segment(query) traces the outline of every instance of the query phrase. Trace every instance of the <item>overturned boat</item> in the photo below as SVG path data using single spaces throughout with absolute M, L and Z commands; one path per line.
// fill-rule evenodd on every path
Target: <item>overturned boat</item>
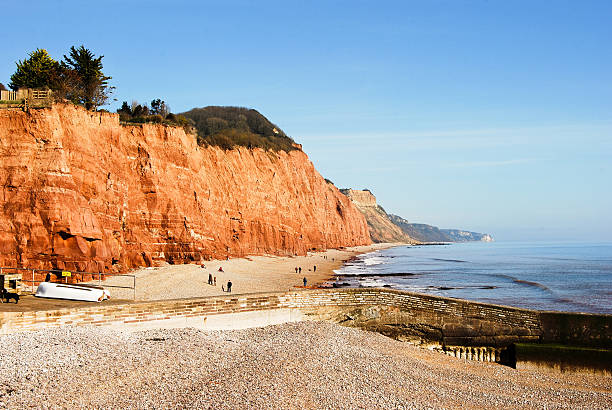
M 36 297 L 62 299 L 97 302 L 110 299 L 110 292 L 102 287 L 93 285 L 52 283 L 50 282 L 41 282 L 38 287 L 35 295 Z

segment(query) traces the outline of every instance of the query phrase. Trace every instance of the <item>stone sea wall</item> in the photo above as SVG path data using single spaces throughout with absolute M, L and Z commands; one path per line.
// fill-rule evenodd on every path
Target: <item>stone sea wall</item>
M 321 177 L 305 153 L 299 150 L 272 152 L 256 149 L 239 149 L 224 151 L 218 148 L 197 146 L 195 135 L 186 134 L 182 128 L 149 124 L 134 126 L 120 126 L 117 114 L 89 112 L 73 105 L 56 105 L 49 109 L 18 111 L 0 111 L 0 266 L 16 266 L 34 268 L 53 268 L 94 272 L 117 271 L 164 262 L 177 263 L 197 262 L 204 259 L 257 254 L 303 255 L 309 250 L 369 244 L 370 239 L 365 219 L 348 198 Z
M 552 342 L 586 346 L 610 346 L 612 339 L 612 316 L 555 312 L 542 312 L 385 289 L 362 288 L 358 289 L 327 289 L 258 294 L 148 302 L 138 302 L 113 305 L 95 304 L 82 308 L 31 312 L 0 312 L 0 334 L 66 326 L 163 326 L 168 323 L 185 326 L 204 327 L 214 319 L 217 328 L 232 328 L 242 315 L 249 314 L 249 326 L 269 324 L 270 312 L 286 312 L 285 320 L 327 320 L 375 331 L 402 339 L 416 338 L 448 346 L 477 346 L 503 347 L 515 342 Z M 567 323 L 568 332 L 558 333 L 559 323 Z

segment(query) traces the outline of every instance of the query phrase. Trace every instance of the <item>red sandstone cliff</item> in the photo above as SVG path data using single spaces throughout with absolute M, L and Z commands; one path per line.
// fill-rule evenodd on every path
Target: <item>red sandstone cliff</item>
M 323 179 L 302 151 L 272 153 L 260 149 L 223 151 L 217 148 L 197 146 L 193 135 L 186 135 L 183 129 L 158 125 L 120 126 L 116 114 L 88 112 L 72 105 L 58 105 L 51 109 L 26 112 L 0 110 L 0 266 L 55 267 L 62 269 L 96 271 L 121 270 L 151 264 L 158 260 L 180 263 L 204 259 L 267 253 L 280 254 L 303 254 L 309 250 L 371 243 L 366 221 L 350 200 Z
M 419 242 L 403 232 L 401 228 L 394 223 L 386 212 L 381 206 L 377 204 L 376 197 L 368 190 L 343 189 L 342 191 L 353 203 L 365 217 L 368 225 L 371 239 L 375 242 L 394 242 L 417 243 Z

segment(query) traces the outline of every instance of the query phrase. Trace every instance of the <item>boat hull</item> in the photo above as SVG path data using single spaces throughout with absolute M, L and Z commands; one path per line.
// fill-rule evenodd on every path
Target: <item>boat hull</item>
M 96 302 L 100 302 L 104 300 L 110 299 L 110 292 L 103 288 L 95 286 L 88 286 L 45 282 L 41 282 L 38 287 L 35 296 L 45 298 L 63 299 L 85 301 Z

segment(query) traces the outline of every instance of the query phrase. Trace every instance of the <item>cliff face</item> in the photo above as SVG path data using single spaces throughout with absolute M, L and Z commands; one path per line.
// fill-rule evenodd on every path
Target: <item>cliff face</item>
M 452 229 L 442 229 L 441 231 L 454 242 L 468 242 L 472 241 L 489 242 L 493 242 L 493 237 L 488 234 L 479 233 L 475 232 Z
M 402 231 L 414 238 L 422 242 L 451 242 L 450 238 L 441 231 L 438 227 L 430 225 L 424 224 L 411 223 L 398 215 L 389 215 L 392 222 L 402 229 Z
M 63 269 L 95 271 L 106 270 L 123 271 L 131 267 L 146 266 L 162 260 L 177 263 L 250 254 L 303 254 L 310 249 L 369 244 L 370 239 L 365 219 L 349 200 L 334 187 L 326 183 L 302 151 L 271 153 L 260 149 L 223 151 L 213 147 L 204 148 L 197 145 L 194 136 L 185 134 L 183 129 L 158 125 L 120 126 L 116 114 L 92 113 L 71 105 L 58 105 L 54 108 L 29 112 L 0 111 L 0 266 L 51 267 Z
M 403 242 L 412 243 L 417 242 L 405 233 L 396 225 L 390 220 L 389 216 L 382 207 L 377 204 L 375 196 L 368 190 L 362 190 L 344 189 L 340 191 L 345 194 L 365 216 L 372 241 L 377 242 Z

